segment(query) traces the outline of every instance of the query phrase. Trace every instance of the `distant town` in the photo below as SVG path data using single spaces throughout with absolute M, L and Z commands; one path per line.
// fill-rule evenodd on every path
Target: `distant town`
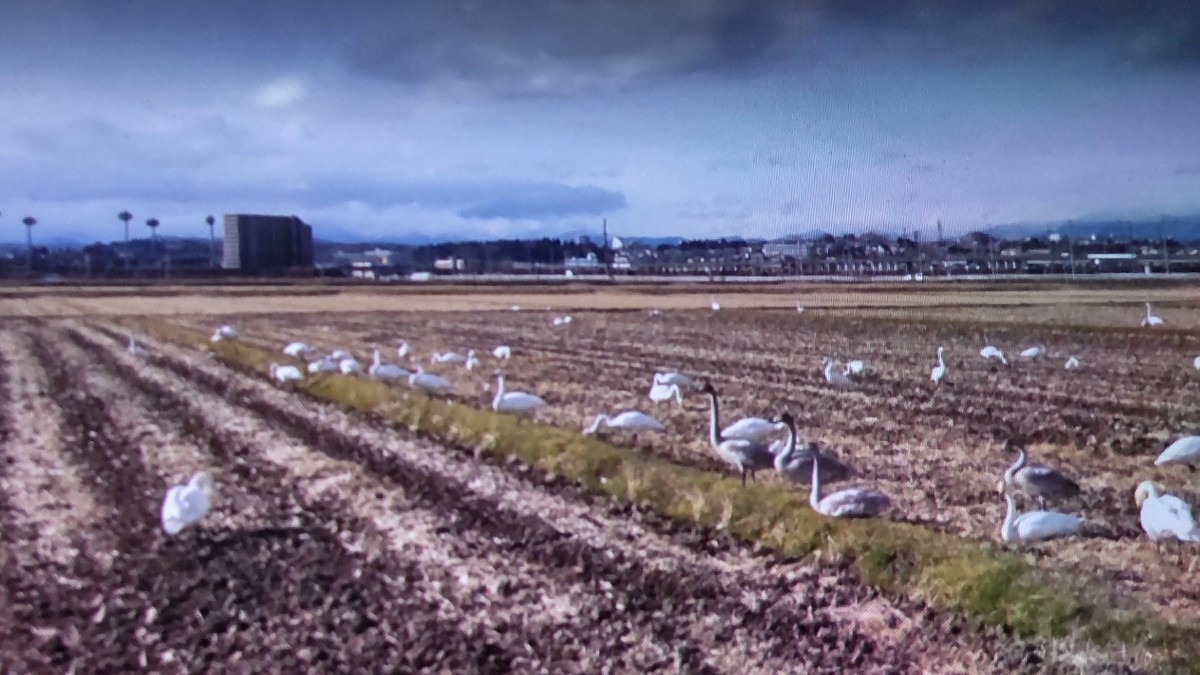
M 1121 274 L 1200 273 L 1200 236 L 1184 242 L 1170 236 L 1144 237 L 1130 229 L 1128 236 L 1050 232 L 1038 235 L 1001 237 L 982 232 L 928 238 L 880 233 L 844 234 L 813 233 L 768 240 L 722 239 L 661 239 L 609 236 L 606 229 L 577 237 L 411 244 L 338 243 L 325 241 L 298 217 L 235 214 L 209 220 L 211 238 L 173 238 L 153 236 L 78 246 L 35 245 L 31 233 L 27 245 L 0 245 L 0 276 L 11 279 L 116 279 L 278 277 L 331 277 L 383 281 L 397 281 L 457 275 L 668 276 L 746 277 L 823 276 L 864 277 L 1065 274 Z

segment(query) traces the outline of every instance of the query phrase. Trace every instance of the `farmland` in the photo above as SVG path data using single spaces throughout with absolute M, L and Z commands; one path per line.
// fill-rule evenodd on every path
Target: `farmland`
M 857 483 L 886 491 L 895 506 L 886 518 L 993 551 L 1004 509 L 994 484 L 1015 456 L 1004 447 L 1013 441 L 1079 480 L 1084 495 L 1052 507 L 1087 517 L 1086 536 L 1040 544 L 1019 557 L 1040 573 L 1085 581 L 1097 605 L 1136 609 L 1168 623 L 1200 613 L 1200 589 L 1187 555 L 1159 554 L 1140 530 L 1132 488 L 1149 477 L 1192 504 L 1200 495 L 1186 470 L 1153 467 L 1154 456 L 1198 418 L 1200 397 L 1191 360 L 1200 353 L 1200 330 L 1188 323 L 1198 295 L 1189 289 L 1048 292 L 1031 287 L 992 294 L 919 293 L 899 304 L 894 295 L 840 292 L 721 293 L 722 311 L 706 310 L 711 294 L 533 292 L 483 295 L 227 295 L 205 301 L 188 288 L 172 294 L 0 298 L 10 316 L 0 333 L 0 392 L 6 398 L 0 500 L 4 542 L 0 571 L 9 599 L 0 611 L 5 670 L 193 670 L 209 663 L 277 664 L 281 670 L 583 671 L 614 670 L 830 672 L 1098 671 L 1110 657 L 1083 643 L 1041 637 L 1029 642 L 974 625 L 950 610 L 865 584 L 853 561 L 830 555 L 796 560 L 758 549 L 719 529 L 667 517 L 633 499 L 615 499 L 509 458 L 437 440 L 408 426 L 282 387 L 204 341 L 214 324 L 234 323 L 245 348 L 274 355 L 291 339 L 352 351 L 365 361 L 377 344 L 392 361 L 403 338 L 426 367 L 453 380 L 456 403 L 486 409 L 498 368 L 509 388 L 536 393 L 549 402 L 538 422 L 577 432 L 597 414 L 636 408 L 655 415 L 668 431 L 641 439 L 637 450 L 615 433 L 608 440 L 625 452 L 735 482 L 707 445 L 708 403 L 689 391 L 682 406 L 652 403 L 644 396 L 653 370 L 678 370 L 718 386 L 724 419 L 792 411 L 801 434 L 859 469 Z M 204 467 L 218 482 L 214 511 L 200 525 L 170 539 L 161 533 L 156 511 L 165 489 Z M 825 356 L 864 359 L 868 375 L 852 389 L 832 389 L 819 373 Z M 428 364 L 432 351 L 478 349 L 484 368 Z M 935 391 L 928 378 L 939 345 L 946 346 L 950 385 Z M 1143 297 L 1168 321 L 1165 331 L 1138 329 Z M 1011 368 L 983 361 L 977 352 L 987 342 L 1001 346 L 1017 361 Z M 1015 352 L 1043 344 L 1054 357 L 1021 362 Z M 149 355 L 125 352 L 126 332 L 138 334 Z M 490 357 L 498 343 L 514 348 L 508 363 Z M 758 482 L 783 493 L 789 488 L 764 471 Z M 1085 367 L 1064 371 L 1066 355 L 1078 355 Z M 554 327 L 551 317 L 570 311 L 572 324 Z M 417 397 L 402 386 L 395 406 Z

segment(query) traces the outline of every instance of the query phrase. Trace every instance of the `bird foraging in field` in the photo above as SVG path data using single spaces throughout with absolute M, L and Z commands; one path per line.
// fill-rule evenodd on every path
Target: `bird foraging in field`
M 210 339 L 213 342 L 234 340 L 238 338 L 238 333 L 236 329 L 229 325 L 222 325 L 216 329 Z
M 1008 365 L 1007 359 L 1003 351 L 992 345 L 987 345 L 980 350 L 980 355 L 986 360 L 990 360 L 994 359 L 999 360 L 1003 365 Z
M 139 345 L 137 343 L 132 332 L 128 336 L 127 351 L 131 354 L 138 356 L 144 355 L 147 353 L 146 349 Z
M 545 400 L 535 395 L 518 391 L 506 391 L 503 373 L 497 372 L 497 388 L 492 403 L 492 409 L 496 412 L 504 412 L 533 417 L 537 410 L 547 405 Z
M 290 365 L 282 366 L 276 363 L 271 363 L 269 369 L 271 377 L 280 383 L 285 383 L 291 381 L 299 381 L 304 379 L 303 373 L 295 366 Z
M 718 456 L 739 471 L 743 487 L 749 474 L 752 479 L 757 470 L 770 469 L 774 464 L 774 457 L 765 443 L 755 440 L 728 437 L 720 430 L 719 415 L 719 403 L 717 391 L 710 382 L 704 382 L 703 391 L 710 396 L 710 418 L 709 441 Z M 770 422 L 763 421 L 773 427 Z
M 1155 461 L 1155 466 L 1160 466 L 1176 464 L 1183 464 L 1187 466 L 1190 472 L 1195 472 L 1195 465 L 1200 463 L 1200 436 L 1192 435 L 1179 438 L 1167 447 L 1158 457 Z
M 820 462 L 821 477 L 828 483 L 844 480 L 855 475 L 853 468 L 833 457 L 821 453 L 815 444 L 807 443 L 803 449 L 798 449 L 798 439 L 793 416 L 786 411 L 779 416 L 778 421 L 784 424 L 788 431 L 787 439 L 774 441 L 768 448 L 774 456 L 774 466 L 780 476 L 791 483 L 810 486 L 814 462 Z
M 820 498 L 820 474 L 822 467 L 818 452 L 814 451 L 815 459 L 812 463 L 810 505 L 815 511 L 829 517 L 842 518 L 866 518 L 878 516 L 890 507 L 890 498 L 885 494 L 877 490 L 862 488 L 846 488 Z
M 1001 539 L 1007 543 L 1025 543 L 1075 535 L 1081 532 L 1084 522 L 1081 517 L 1065 513 L 1046 511 L 1031 511 L 1018 516 L 1014 497 L 1010 494 L 1004 493 L 1007 506 L 1006 516 L 1001 527 Z
M 1076 497 L 1082 492 L 1078 483 L 1057 470 L 1043 465 L 1027 464 L 1027 455 L 1024 449 L 1018 449 L 1018 459 L 1008 468 L 997 485 L 997 492 L 1003 494 L 1011 487 L 1029 496 L 1037 498 L 1040 506 L 1044 507 L 1046 498 L 1058 499 Z
M 586 435 L 596 433 L 602 424 L 606 427 L 625 430 L 632 432 L 632 442 L 636 445 L 638 441 L 638 433 L 649 431 L 657 432 L 664 431 L 665 427 L 661 423 L 651 416 L 637 411 L 626 411 L 614 416 L 609 416 L 605 414 L 601 414 L 596 417 L 591 425 L 585 428 L 582 433 Z
M 213 480 L 207 472 L 197 472 L 186 485 L 175 485 L 168 490 L 160 510 L 160 518 L 163 529 L 169 535 L 176 535 L 185 528 L 200 521 L 209 512 L 214 486 Z
M 1200 542 L 1200 531 L 1192 514 L 1190 505 L 1174 495 L 1160 493 L 1157 485 L 1148 479 L 1139 484 L 1135 490 L 1135 502 L 1140 509 L 1140 523 L 1150 539 L 1155 540 L 1172 538 L 1189 542 Z

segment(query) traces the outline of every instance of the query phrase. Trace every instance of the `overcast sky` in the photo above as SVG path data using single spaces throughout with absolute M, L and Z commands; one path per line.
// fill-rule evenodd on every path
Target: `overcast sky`
M 1003 223 L 1115 215 L 1129 217 L 1200 213 L 1200 2 L 1156 2 L 1152 11 L 1114 0 L 944 3 L 899 0 L 802 2 L 688 0 L 589 2 L 583 0 L 351 2 L 0 0 L 0 230 L 6 239 L 23 239 L 22 216 L 37 216 L 36 237 L 83 233 L 100 238 L 119 237 L 121 209 L 162 221 L 161 234 L 205 234 L 204 215 L 243 212 L 297 214 L 326 235 L 344 231 L 368 237 L 415 231 L 436 237 L 523 236 L 598 228 L 603 217 L 618 235 L 765 236 L 815 229 L 932 228 L 939 218 L 950 232 Z

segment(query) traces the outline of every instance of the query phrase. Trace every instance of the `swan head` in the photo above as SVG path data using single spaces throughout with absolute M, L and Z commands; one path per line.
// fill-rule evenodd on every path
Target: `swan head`
M 795 421 L 793 415 L 788 411 L 783 411 L 771 421 L 774 423 L 781 423 L 790 427 L 794 424 Z
M 717 392 L 715 388 L 710 381 L 706 380 L 702 386 L 702 392 L 715 396 Z
M 1158 485 L 1148 479 L 1139 484 L 1135 490 L 1135 503 L 1140 508 L 1145 500 L 1157 497 L 1159 493 Z

